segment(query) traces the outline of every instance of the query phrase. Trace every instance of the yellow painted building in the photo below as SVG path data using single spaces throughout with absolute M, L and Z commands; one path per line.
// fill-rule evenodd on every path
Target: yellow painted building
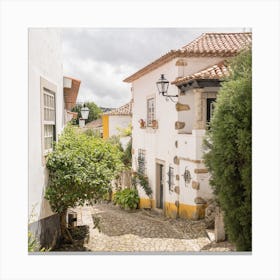
M 106 139 L 114 135 L 118 135 L 120 133 L 119 129 L 126 128 L 130 125 L 131 125 L 132 111 L 132 101 L 130 101 L 130 102 L 116 109 L 106 112 L 102 114 L 103 137 L 105 139 Z

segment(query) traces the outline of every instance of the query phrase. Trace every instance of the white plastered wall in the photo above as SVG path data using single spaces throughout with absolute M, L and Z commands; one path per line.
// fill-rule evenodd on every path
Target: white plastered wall
M 28 99 L 29 107 L 29 114 L 28 118 L 29 124 L 29 147 L 28 151 L 29 161 L 29 209 L 30 223 L 46 217 L 52 214 L 49 205 L 45 199 L 43 198 L 48 175 L 42 150 L 41 127 L 41 101 L 40 79 L 41 77 L 56 86 L 57 90 L 56 95 L 56 131 L 58 135 L 63 130 L 64 122 L 63 80 L 62 58 L 61 45 L 61 35 L 58 29 L 36 29 L 29 29 L 29 95 Z
M 146 167 L 148 179 L 153 191 L 153 199 L 156 199 L 155 193 L 156 183 L 156 162 L 159 160 L 164 162 L 164 187 L 163 200 L 166 202 L 175 202 L 179 197 L 180 203 L 195 205 L 194 198 L 200 196 L 207 198 L 211 196 L 211 190 L 208 183 L 209 175 L 199 174 L 194 173 L 194 169 L 204 168 L 203 164 L 182 159 L 201 160 L 202 154 L 202 141 L 205 130 L 193 130 L 195 118 L 194 107 L 194 93 L 191 89 L 185 96 L 180 97 L 180 103 L 189 104 L 192 110 L 188 111 L 177 112 L 175 106 L 176 102 L 168 101 L 163 96 L 159 96 L 156 86 L 156 81 L 160 78 L 160 74 L 164 74 L 167 80 L 172 81 L 176 79 L 179 71 L 186 76 L 197 72 L 224 60 L 222 57 L 191 57 L 185 59 L 187 65 L 182 68 L 175 66 L 177 59 L 175 59 L 137 79 L 132 84 L 133 104 L 132 131 L 133 145 L 133 169 L 137 171 L 137 163 L 138 149 L 142 149 L 146 150 Z M 155 97 L 155 117 L 158 122 L 158 129 L 147 128 L 141 129 L 139 123 L 140 118 L 147 121 L 147 105 L 146 100 L 151 97 Z M 168 177 L 167 174 L 169 165 L 174 167 L 174 175 L 178 174 L 180 178 L 179 182 L 174 179 L 174 185 L 179 185 L 180 191 L 179 195 L 173 191 L 169 191 L 167 181 Z M 200 180 L 200 190 L 198 191 L 193 189 L 190 184 L 186 187 L 182 176 L 186 166 L 190 169 L 192 176 L 192 180 Z M 175 127 L 175 122 L 187 120 L 185 130 L 179 131 L 187 134 L 179 134 Z M 168 94 L 173 95 L 179 94 L 176 86 L 170 84 Z M 181 157 L 179 165 L 174 164 L 173 160 L 175 156 Z M 146 197 L 144 192 L 140 188 L 140 197 Z M 178 144 L 178 149 L 175 145 L 176 140 Z

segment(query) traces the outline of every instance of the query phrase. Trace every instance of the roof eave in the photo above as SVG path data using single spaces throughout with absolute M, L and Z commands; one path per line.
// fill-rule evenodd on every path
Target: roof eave
M 149 64 L 139 70 L 132 75 L 123 80 L 123 82 L 131 83 L 144 75 L 156 69 L 175 58 L 182 56 L 182 51 L 180 50 L 171 50 L 171 51 L 167 53 L 161 57 Z
M 193 79 L 183 82 L 174 84 L 182 91 L 185 91 L 189 89 L 195 88 L 214 87 L 220 86 L 220 84 L 223 80 L 223 78 L 216 78 L 212 79 Z

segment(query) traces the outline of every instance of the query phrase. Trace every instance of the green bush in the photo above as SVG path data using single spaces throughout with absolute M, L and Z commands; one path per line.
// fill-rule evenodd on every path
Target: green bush
M 229 78 L 223 82 L 217 100 L 213 117 L 211 120 L 209 130 L 206 135 L 205 145 L 206 151 L 204 158 L 205 162 L 211 173 L 211 178 L 210 183 L 213 187 L 215 193 L 219 204 L 224 213 L 224 218 L 225 228 L 230 241 L 236 244 L 237 250 L 246 251 L 250 251 L 252 247 L 251 242 L 252 237 L 251 196 L 252 180 L 251 176 L 252 168 L 252 161 L 251 157 L 252 149 L 251 145 L 252 141 L 251 122 L 252 98 L 252 58 L 251 51 L 246 51 L 231 61 L 229 65 L 232 72 Z
M 121 160 L 121 153 L 117 147 L 107 142 L 100 138 L 89 136 L 83 133 L 79 133 L 74 128 L 69 125 L 64 130 L 57 143 L 53 152 L 47 157 L 47 167 L 49 171 L 49 181 L 45 196 L 49 201 L 51 207 L 54 212 L 61 214 L 61 228 L 65 230 L 66 218 L 66 212 L 68 208 L 82 205 L 86 202 L 90 204 L 101 199 L 110 189 L 111 180 L 118 174 L 123 167 Z
M 100 131 L 92 129 L 89 128 L 89 129 L 84 130 L 83 133 L 87 135 L 87 136 L 96 137 L 101 137 Z
M 130 141 L 128 143 L 126 148 L 123 152 L 122 160 L 124 165 L 129 168 L 131 168 L 132 160 L 132 139 L 130 139 Z
M 120 138 L 121 137 L 131 136 L 132 134 L 132 127 L 131 123 L 127 126 L 129 127 L 123 128 L 121 128 L 117 127 L 116 129 L 118 130 Z
M 138 193 L 136 189 L 132 189 L 126 188 L 126 189 L 118 191 L 114 194 L 113 201 L 116 204 L 120 205 L 122 208 L 127 209 L 127 208 L 132 209 L 136 209 L 138 205 L 140 199 Z

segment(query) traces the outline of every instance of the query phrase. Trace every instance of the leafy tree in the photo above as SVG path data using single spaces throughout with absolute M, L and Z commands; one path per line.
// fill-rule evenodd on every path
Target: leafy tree
M 111 188 L 110 183 L 114 176 L 119 173 L 123 166 L 121 159 L 121 153 L 116 147 L 100 138 L 89 136 L 83 133 L 78 133 L 72 126 L 67 126 L 61 136 L 53 152 L 48 157 L 47 162 L 47 166 L 49 170 L 49 182 L 45 197 L 49 200 L 50 205 L 53 211 L 60 214 L 61 228 L 62 233 L 65 238 L 72 240 L 69 232 L 66 227 L 66 213 L 68 208 L 82 205 L 86 202 L 91 204 L 102 198 Z
M 97 119 L 99 118 L 102 112 L 102 110 L 93 102 L 85 102 L 85 106 L 89 108 L 89 114 L 88 118 L 85 122 L 87 123 Z M 78 124 L 78 119 L 81 118 L 81 108 L 84 106 L 81 104 L 77 104 L 72 110 L 72 112 L 78 112 L 78 117 L 76 121 L 76 124 Z
M 229 238 L 232 242 L 236 244 L 237 250 L 246 251 L 251 250 L 252 227 L 251 214 L 251 190 L 252 186 L 251 169 L 252 160 L 251 155 L 252 149 L 251 145 L 252 141 L 251 129 L 252 89 L 252 59 L 251 50 L 247 50 L 240 54 L 229 62 L 229 66 L 231 71 L 229 78 L 224 81 L 218 95 L 213 117 L 210 123 L 210 127 L 206 135 L 205 146 L 208 150 L 204 155 L 205 163 L 211 173 L 211 184 L 217 197 L 217 201 L 224 212 L 224 218 L 225 228 Z
M 122 160 L 124 164 L 126 167 L 131 168 L 132 164 L 132 139 L 130 139 L 124 151 L 123 152 Z

